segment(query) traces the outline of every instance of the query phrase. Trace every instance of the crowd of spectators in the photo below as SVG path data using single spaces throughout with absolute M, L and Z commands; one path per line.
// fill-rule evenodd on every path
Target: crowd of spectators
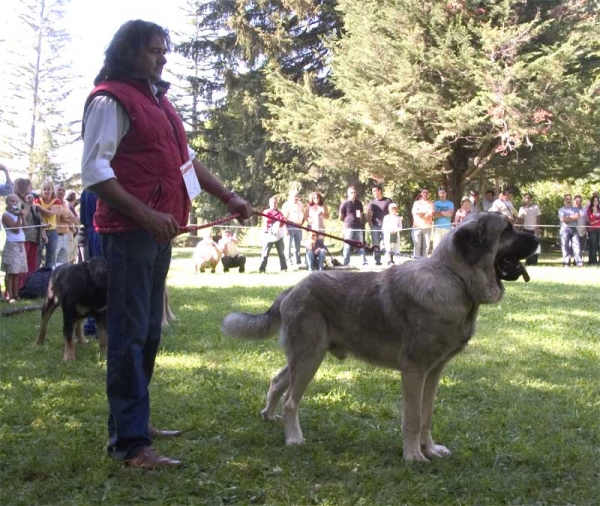
M 370 232 L 370 245 L 375 265 L 382 265 L 382 256 L 386 256 L 388 265 L 395 263 L 394 258 L 400 254 L 400 235 L 402 231 L 410 232 L 413 246 L 411 258 L 428 257 L 445 235 L 472 214 L 484 211 L 502 214 L 512 223 L 524 232 L 540 236 L 541 232 L 541 209 L 530 192 L 523 193 L 519 207 L 513 201 L 513 190 L 503 189 L 497 196 L 493 190 L 487 190 L 481 200 L 478 191 L 473 190 L 460 199 L 460 207 L 456 209 L 445 188 L 437 188 L 437 199 L 433 200 L 429 188 L 420 188 L 410 210 L 412 224 L 404 226 L 396 203 L 384 195 L 382 184 L 374 184 L 371 188 L 373 198 L 366 205 L 360 200 L 356 187 L 352 185 L 347 188 L 347 198 L 339 205 L 338 218 L 342 225 L 342 236 L 345 241 L 342 250 L 342 265 L 349 266 L 352 252 L 356 253 L 362 266 L 368 266 L 366 251 L 366 232 Z M 321 194 L 314 192 L 309 196 L 307 205 L 303 207 L 299 192 L 294 189 L 280 211 L 271 208 L 265 212 L 277 213 L 263 222 L 263 262 L 261 272 L 265 271 L 266 259 L 273 243 L 272 231 L 277 229 L 284 258 L 280 257 L 283 271 L 289 266 L 300 265 L 301 252 L 298 243 L 302 235 L 302 225 L 317 232 L 316 238 L 321 238 L 320 233 L 325 231 L 325 220 L 330 216 Z M 598 265 L 600 253 L 600 218 L 598 212 L 598 192 L 594 192 L 587 203 L 579 194 L 572 199 L 570 195 L 565 195 L 565 205 L 558 210 L 559 226 L 564 265 L 584 266 L 584 253 L 588 252 L 588 265 Z M 310 254 L 316 236 L 310 232 L 303 244 L 306 249 L 304 263 L 309 270 L 322 268 L 314 254 Z M 525 261 L 529 265 L 537 265 L 539 250 Z M 320 247 L 324 263 L 327 251 Z M 277 218 L 283 218 L 287 224 L 281 224 Z
M 40 268 L 52 269 L 63 263 L 75 263 L 85 258 L 78 239 L 80 223 L 77 209 L 79 202 L 75 191 L 66 189 L 62 183 L 54 184 L 50 181 L 44 181 L 38 191 L 34 191 L 30 180 L 25 178 L 16 178 L 13 183 L 7 168 L 0 164 L 0 171 L 5 173 L 5 182 L 0 184 L 0 195 L 5 197 L 6 209 L 2 216 L 2 225 L 6 232 L 6 240 L 2 260 L 2 269 L 6 274 L 5 283 L 6 289 L 2 293 L 3 298 L 12 303 L 17 301 L 19 289 L 24 286 L 28 278 Z

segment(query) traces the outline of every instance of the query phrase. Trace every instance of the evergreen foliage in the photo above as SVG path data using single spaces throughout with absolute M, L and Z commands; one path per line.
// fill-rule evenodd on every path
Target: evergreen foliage
M 328 50 L 322 41 L 322 37 L 336 38 L 340 32 L 341 22 L 333 0 L 297 1 L 216 1 L 192 2 L 188 7 L 195 10 L 197 34 L 175 45 L 175 51 L 194 61 L 203 61 L 207 66 L 194 82 L 201 102 L 206 108 L 199 116 L 197 127 L 193 132 L 192 143 L 202 161 L 227 185 L 233 188 L 258 207 L 265 205 L 272 194 L 285 194 L 291 186 L 309 189 L 318 188 L 326 192 L 333 182 L 321 168 L 313 165 L 310 154 L 270 137 L 265 122 L 271 117 L 266 105 L 266 67 L 273 65 L 289 79 L 299 81 L 307 71 L 318 75 L 317 93 L 332 94 L 333 90 L 329 84 L 324 58 Z M 199 199 L 200 214 L 207 219 L 222 214 L 222 208 L 203 195 Z
M 597 34 L 598 13 L 592 1 L 539 1 L 497 0 L 485 2 L 466 0 L 435 1 L 409 0 L 340 0 L 339 7 L 344 19 L 345 36 L 339 40 L 330 40 L 332 80 L 342 97 L 324 97 L 315 92 L 314 81 L 308 76 L 301 82 L 291 80 L 275 69 L 269 73 L 270 95 L 269 109 L 275 118 L 269 124 L 275 137 L 313 154 L 318 165 L 331 171 L 360 167 L 365 177 L 399 181 L 429 179 L 447 187 L 451 197 L 458 202 L 465 186 L 494 177 L 498 181 L 522 183 L 545 178 L 583 176 L 598 166 L 600 83 L 599 46 Z
M 18 5 L 18 22 L 21 28 L 19 40 L 11 42 L 12 51 L 3 55 L 6 78 L 3 95 L 4 107 L 2 120 L 9 128 L 5 130 L 2 151 L 4 157 L 27 159 L 28 178 L 40 182 L 45 175 L 55 179 L 60 177 L 58 165 L 53 160 L 54 152 L 61 146 L 73 141 L 77 135 L 73 131 L 75 121 L 67 120 L 64 108 L 65 100 L 73 89 L 73 75 L 66 48 L 71 38 L 62 23 L 68 0 L 22 0 Z M 23 110 L 28 111 L 27 119 L 23 118 Z

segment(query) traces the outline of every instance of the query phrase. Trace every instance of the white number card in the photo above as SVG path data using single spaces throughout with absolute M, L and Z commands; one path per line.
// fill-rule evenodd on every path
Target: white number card
M 192 200 L 198 195 L 202 192 L 202 190 L 194 169 L 193 165 L 192 160 L 190 160 L 180 167 L 180 168 L 190 200 Z

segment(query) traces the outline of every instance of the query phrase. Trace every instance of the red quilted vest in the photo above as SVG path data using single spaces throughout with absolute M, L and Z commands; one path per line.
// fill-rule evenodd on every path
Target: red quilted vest
M 175 109 L 164 95 L 157 99 L 153 94 L 147 81 L 128 80 L 124 81 L 103 81 L 91 91 L 86 104 L 86 108 L 95 96 L 107 95 L 118 101 L 127 113 L 130 123 L 129 131 L 120 142 L 116 154 L 110 163 L 117 179 L 124 189 L 152 209 L 171 214 L 182 226 L 187 223 L 191 205 L 180 168 L 189 158 L 186 135 L 183 125 Z M 124 232 L 141 228 L 140 224 L 98 199 L 94 222 L 94 227 L 97 232 L 104 233 Z

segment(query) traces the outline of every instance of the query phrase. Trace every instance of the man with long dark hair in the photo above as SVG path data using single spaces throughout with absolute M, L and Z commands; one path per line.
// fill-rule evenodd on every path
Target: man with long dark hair
M 245 220 L 254 212 L 249 204 L 218 182 L 198 160 L 188 145 L 182 122 L 166 95 L 169 86 L 161 77 L 170 43 L 168 32 L 156 24 L 136 19 L 121 26 L 106 50 L 104 64 L 94 82 L 95 86 L 86 101 L 84 113 L 84 148 L 82 164 L 82 179 L 85 187 L 99 196 L 93 226 L 102 236 L 102 248 L 108 264 L 108 317 L 107 393 L 109 404 L 109 454 L 133 467 L 149 469 L 181 466 L 180 461 L 157 454 L 151 444 L 155 437 L 178 435 L 180 431 L 158 431 L 150 426 L 150 406 L 148 389 L 160 340 L 164 288 L 171 257 L 171 241 L 187 222 L 191 201 L 200 191 L 199 187 L 220 199 L 230 213 L 239 213 Z

